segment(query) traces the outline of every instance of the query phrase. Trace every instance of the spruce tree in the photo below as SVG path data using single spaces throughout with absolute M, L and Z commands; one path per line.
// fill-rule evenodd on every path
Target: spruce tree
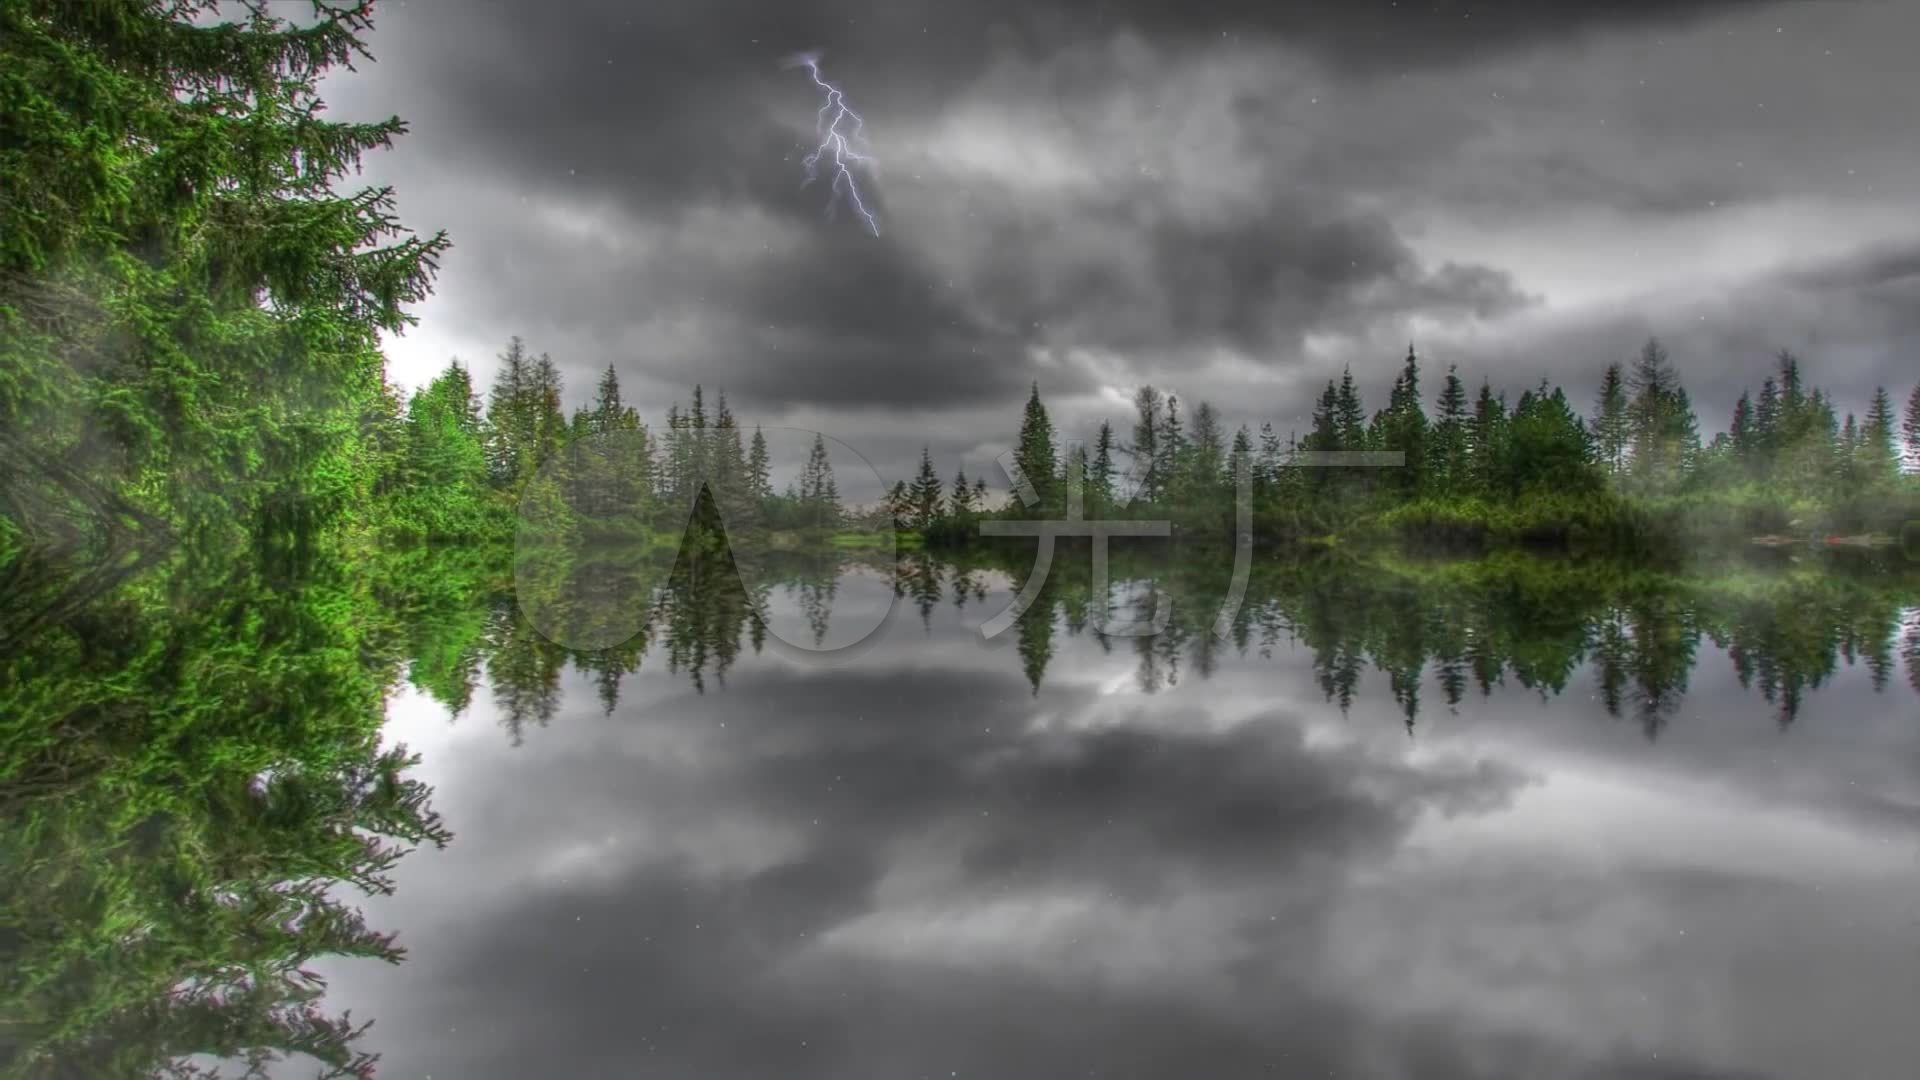
M 1263 497 L 1271 496 L 1277 488 L 1282 464 L 1282 453 L 1280 441 L 1270 421 L 1261 425 L 1259 456 L 1256 467 L 1253 471 L 1256 495 Z
M 1024 413 L 1015 454 L 1016 470 L 1040 499 L 1036 509 L 1053 506 L 1059 464 L 1055 450 L 1053 426 L 1034 382 Z
M 1203 497 L 1220 484 L 1224 471 L 1225 436 L 1217 410 L 1208 402 L 1202 401 L 1194 411 L 1190 443 L 1192 447 L 1191 474 L 1187 484 L 1195 497 Z
M 771 498 L 773 494 L 769 453 L 765 437 L 760 427 L 756 426 L 748 452 L 746 470 L 746 481 L 749 491 L 755 499 L 762 503 Z
M 947 507 L 949 514 L 956 518 L 964 518 L 975 511 L 974 492 L 962 468 L 957 469 L 949 490 Z
M 1233 438 L 1225 467 L 1226 471 L 1225 476 L 1229 492 L 1237 492 L 1237 480 L 1240 463 L 1244 462 L 1247 468 L 1250 484 L 1255 468 L 1253 441 L 1249 430 L 1244 424 L 1237 428 Z
M 1735 405 L 1727 434 L 1730 447 L 1737 460 L 1745 464 L 1751 464 L 1756 456 L 1757 439 L 1753 405 L 1750 395 L 1743 391 Z
M 1681 386 L 1665 349 L 1656 339 L 1649 339 L 1641 350 L 1629 378 L 1630 399 L 1629 410 L 1631 449 L 1631 473 L 1644 490 L 1660 490 L 1673 486 L 1692 465 L 1699 446 L 1695 419 L 1685 390 Z
M 1329 380 L 1312 413 L 1311 431 L 1299 448 L 1311 452 L 1330 452 L 1342 449 L 1342 438 L 1340 414 L 1341 404 L 1338 389 L 1333 381 Z M 1339 469 L 1312 468 L 1304 470 L 1300 477 L 1304 484 L 1316 493 L 1337 490 Z M 1289 472 L 1302 473 L 1300 469 L 1290 469 Z
M 1920 469 L 1920 385 L 1916 385 L 1908 399 L 1903 420 L 1902 430 L 1907 468 Z
M 1449 365 L 1441 393 L 1437 401 L 1437 419 L 1434 426 L 1430 455 L 1432 479 L 1436 489 L 1445 493 L 1452 493 L 1464 486 L 1466 480 L 1468 408 L 1464 387 L 1453 365 Z
M 1863 435 L 1862 452 L 1864 469 L 1869 483 L 1876 486 L 1890 483 L 1899 472 L 1900 456 L 1896 440 L 1895 424 L 1890 396 L 1884 387 L 1875 387 Z
M 919 470 L 915 479 L 909 487 L 908 494 L 911 511 L 911 520 L 914 526 L 921 529 L 929 528 L 940 513 L 942 491 L 941 482 L 935 471 L 928 448 L 923 447 Z
M 1157 437 L 1155 470 L 1162 478 L 1158 491 L 1161 497 L 1177 503 L 1186 498 L 1185 475 L 1190 454 L 1176 396 L 1169 394 L 1166 400 L 1161 427 Z
M 914 528 L 914 507 L 907 483 L 903 481 L 896 481 L 888 491 L 885 501 L 887 510 L 896 528 Z
M 838 491 L 824 437 L 816 433 L 800 478 L 799 499 L 806 523 L 813 528 L 824 529 L 836 528 L 840 524 L 842 513 Z
M 1418 365 L 1416 354 L 1411 343 L 1403 367 L 1391 388 L 1388 406 L 1379 424 L 1380 436 L 1377 442 L 1381 449 L 1401 451 L 1405 456 L 1404 466 L 1394 471 L 1386 481 L 1388 489 L 1410 499 L 1424 488 L 1426 465 L 1427 420 L 1419 394 Z
M 723 389 L 717 396 L 714 423 L 710 438 L 711 448 L 709 467 L 714 485 L 714 494 L 728 513 L 737 515 L 747 511 L 753 502 L 747 477 L 747 465 L 739 428 Z
M 524 458 L 534 438 L 532 416 L 528 403 L 532 362 L 521 339 L 516 336 L 511 338 L 505 351 L 499 355 L 494 383 L 490 393 L 487 415 L 491 438 L 488 454 L 490 472 L 495 484 L 510 487 L 519 479 Z
M 1506 489 L 1506 445 L 1507 419 L 1504 396 L 1495 394 L 1487 380 L 1483 379 L 1469 431 L 1470 470 L 1474 493 L 1481 495 L 1490 495 Z
M 326 119 L 318 93 L 321 77 L 363 55 L 371 5 L 339 2 L 297 25 L 258 5 L 239 21 L 219 22 L 215 4 L 193 0 L 95 0 L 85 3 L 8 1 L 0 6 L 0 444 L 12 460 L 3 482 L 93 484 L 155 528 L 166 520 L 180 536 L 317 528 L 361 510 L 372 477 L 359 470 L 360 416 L 383 390 L 379 336 L 412 323 L 408 308 L 426 295 L 446 237 L 419 238 L 398 223 L 391 188 L 340 190 L 369 151 L 388 146 L 407 129 L 398 117 L 364 124 Z
M 1623 471 L 1630 432 L 1626 384 L 1620 363 L 1612 363 L 1605 370 L 1597 397 L 1591 430 L 1597 459 L 1609 475 L 1618 475 Z
M 1084 516 L 1086 504 L 1089 497 L 1088 488 L 1088 479 L 1091 469 L 1088 452 L 1084 444 L 1075 444 L 1066 454 L 1063 470 L 1063 486 L 1070 505 L 1075 487 L 1079 489 L 1080 512 Z
M 629 412 L 622 400 L 617 373 L 613 365 L 609 364 L 596 387 L 592 411 L 593 420 L 591 426 L 595 432 L 601 434 L 621 429 Z
M 1754 438 L 1753 455 L 1756 460 L 1756 466 L 1762 471 L 1770 470 L 1778 448 L 1781 418 L 1781 403 L 1778 384 L 1770 374 L 1764 381 L 1754 409 Z
M 1364 410 L 1350 367 L 1344 370 L 1337 393 L 1335 417 L 1338 433 L 1338 445 L 1330 448 L 1346 451 L 1355 451 L 1367 449 L 1367 427 Z
M 1144 385 L 1137 391 L 1134 400 L 1136 414 L 1131 451 L 1137 485 L 1136 497 L 1149 504 L 1159 498 L 1166 478 L 1157 475 L 1159 433 L 1162 421 L 1163 400 L 1159 391 L 1151 385 Z
M 1095 450 L 1088 479 L 1087 498 L 1089 506 L 1098 508 L 1102 512 L 1114 502 L 1115 464 L 1114 460 L 1115 442 L 1114 432 L 1110 424 L 1103 420 L 1097 432 Z

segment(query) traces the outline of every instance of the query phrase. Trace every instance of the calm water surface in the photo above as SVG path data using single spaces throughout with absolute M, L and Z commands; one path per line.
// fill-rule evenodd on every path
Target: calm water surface
M 1427 593 L 1355 601 L 1336 592 L 1251 614 L 1221 639 L 1182 622 L 1160 639 L 1099 638 L 1070 604 L 1049 605 L 992 641 L 979 628 L 1011 598 L 1008 577 L 923 563 L 892 580 L 870 568 L 766 591 L 763 631 L 684 633 L 610 669 L 522 639 L 472 669 L 470 701 L 407 684 L 389 702 L 385 739 L 410 745 L 455 841 L 405 858 L 393 893 L 364 904 L 369 924 L 398 931 L 406 962 L 326 961 L 327 1006 L 377 1021 L 363 1041 L 391 1077 L 1241 1077 L 1909 1077 L 1920 1048 L 1920 704 L 1899 665 L 1901 607 L 1874 616 L 1891 649 L 1856 645 L 1818 610 L 1760 612 L 1700 629 L 1688 610 L 1579 612 L 1545 606 L 1520 621 L 1468 617 Z M 838 652 L 809 652 L 792 641 L 880 622 L 873 636 Z

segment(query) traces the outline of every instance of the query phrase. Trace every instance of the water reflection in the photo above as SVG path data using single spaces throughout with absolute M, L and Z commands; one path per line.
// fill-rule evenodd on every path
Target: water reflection
M 311 966 L 319 956 L 401 959 L 392 935 L 367 924 L 351 895 L 384 893 L 405 850 L 451 838 L 409 770 L 416 760 L 400 745 L 381 745 L 380 730 L 393 663 L 386 624 L 355 618 L 374 607 L 363 585 L 333 566 L 191 566 L 175 559 L 168 568 L 81 595 L 61 584 L 62 604 L 12 642 L 0 668 L 0 1063 L 0 1072 L 19 1077 L 194 1075 L 194 1055 L 239 1058 L 263 1065 L 277 1054 L 296 1054 L 328 1076 L 370 1076 L 374 1058 L 355 1042 L 364 1025 L 322 1001 L 323 983 Z
M 1348 710 L 1364 671 L 1383 672 L 1409 732 L 1419 724 L 1424 679 L 1431 672 L 1440 703 L 1451 709 L 1508 683 L 1550 697 L 1564 693 L 1576 672 L 1591 664 L 1605 710 L 1656 737 L 1680 710 L 1702 643 L 1711 643 L 1786 726 L 1798 717 L 1806 696 L 1846 666 L 1865 665 L 1876 691 L 1885 691 L 1903 662 L 1909 684 L 1920 691 L 1920 624 L 1907 617 L 1920 585 L 1872 562 L 1802 568 L 1748 564 L 1711 576 L 1679 579 L 1638 573 L 1621 567 L 1510 557 L 1467 563 L 1391 564 L 1328 561 L 1257 566 L 1244 601 L 1224 633 L 1213 624 L 1228 585 L 1214 560 L 1159 564 L 1116 562 L 1109 598 L 1120 625 L 1146 626 L 1159 604 L 1170 604 L 1173 618 L 1159 635 L 1117 636 L 1100 632 L 1087 568 L 1056 564 L 1038 600 L 1015 623 L 1019 668 L 1037 694 L 1059 637 L 1089 637 L 1104 652 L 1131 650 L 1137 687 L 1148 694 L 1212 676 L 1224 655 L 1272 657 L 1276 649 L 1305 648 L 1326 700 Z M 920 551 L 879 562 L 845 554 L 762 563 L 744 586 L 725 557 L 652 563 L 649 576 L 629 565 L 624 585 L 584 590 L 628 599 L 619 620 L 632 636 L 605 650 L 556 646 L 525 617 L 526 593 L 496 595 L 490 623 L 470 647 L 495 658 L 486 673 L 514 731 L 550 718 L 560 668 L 569 662 L 594 674 L 609 713 L 618 702 L 620 680 L 655 650 L 698 691 L 723 680 L 742 652 L 766 649 L 769 603 L 776 596 L 797 607 L 816 646 L 828 641 L 840 584 L 855 575 L 886 577 L 898 605 L 914 613 L 927 631 L 942 603 L 989 618 L 988 593 L 1018 580 L 1023 567 L 982 557 L 965 562 Z M 465 669 L 468 684 L 441 695 L 458 712 L 480 676 L 475 663 Z M 862 634 L 877 621 L 872 604 L 852 616 Z
M 1877 565 L 1738 566 L 1694 581 L 1528 559 L 1472 564 L 1261 564 L 1224 632 L 1213 621 L 1227 581 L 1209 560 L 1115 558 L 1113 596 L 1100 599 L 1069 556 L 1008 635 L 981 638 L 1026 569 L 1015 559 L 786 553 L 741 576 L 713 553 L 611 560 L 624 584 L 568 568 L 543 580 L 483 559 L 429 555 L 371 576 L 322 567 L 143 576 L 7 657 L 3 1059 L 17 1076 L 140 1075 L 156 1064 L 283 1051 L 320 1058 L 337 1074 L 423 1075 L 1025 1076 L 1246 1074 L 1479 1077 L 1903 1075 L 1920 1042 L 1906 1016 L 1920 999 L 1920 741 L 1920 631 L 1914 582 Z M 528 615 L 529 606 L 607 628 L 591 650 L 556 645 Z M 1167 632 L 1137 639 L 1099 632 L 1102 599 L 1139 621 L 1170 601 Z M 879 619 L 880 632 L 836 653 L 806 650 Z
M 1906 1017 L 1920 997 L 1915 699 L 1894 674 L 1914 639 L 1901 589 L 1882 574 L 1764 567 L 1688 585 L 1588 566 L 1267 567 L 1226 634 L 1210 633 L 1218 590 L 1206 565 L 1131 571 L 1113 599 L 1143 615 L 1168 594 L 1176 618 L 1158 638 L 1101 637 L 1083 581 L 1066 572 L 1003 639 L 978 634 L 1019 583 L 1008 565 L 909 556 L 880 568 L 851 561 L 830 615 L 883 602 L 857 585 L 884 570 L 895 616 L 870 643 L 823 657 L 751 642 L 756 621 L 808 619 L 800 584 L 773 585 L 734 621 L 704 622 L 709 658 L 733 648 L 724 688 L 647 657 L 621 684 L 611 713 L 590 666 L 563 671 L 554 726 L 514 747 L 493 732 L 484 701 L 458 723 L 425 699 L 397 705 L 394 730 L 430 746 L 424 765 L 463 841 L 416 865 L 382 914 L 407 929 L 417 957 L 395 976 L 341 967 L 336 989 L 384 1018 L 373 1038 L 396 1068 L 464 1076 L 580 1075 L 875 1076 L 1250 1075 L 1661 1077 L 1903 1075 L 1920 1043 Z

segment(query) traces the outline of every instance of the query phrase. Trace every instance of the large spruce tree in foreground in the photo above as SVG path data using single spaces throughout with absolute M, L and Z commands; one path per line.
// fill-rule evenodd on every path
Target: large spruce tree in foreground
M 369 479 L 357 430 L 362 404 L 383 390 L 378 332 L 402 329 L 408 304 L 425 296 L 444 236 L 416 237 L 396 221 L 389 189 L 336 190 L 367 153 L 405 131 L 400 119 L 353 124 L 326 119 L 315 88 L 322 73 L 364 56 L 371 1 L 315 2 L 310 16 L 287 22 L 262 4 L 198 0 L 0 0 L 0 247 L 0 427 L 8 456 L 7 535 L 30 542 L 46 531 L 45 518 L 22 512 L 21 486 L 88 487 L 189 535 L 243 528 L 259 536 L 311 529 L 353 508 Z
M 335 191 L 335 182 L 404 129 L 399 121 L 336 123 L 324 118 L 315 87 L 322 74 L 361 55 L 369 2 L 318 3 L 289 23 L 259 4 L 186 0 L 0 0 L 0 591 L 47 578 L 69 544 L 171 533 L 194 549 L 175 575 L 146 576 L 45 609 L 0 647 L 0 1076 L 14 1077 L 208 1076 L 198 1055 L 233 1058 L 260 1076 L 278 1053 L 303 1055 L 331 1076 L 372 1076 L 373 1056 L 354 1043 L 361 1025 L 326 1009 L 310 961 L 321 954 L 399 959 L 393 939 L 363 923 L 346 886 L 379 892 L 406 846 L 447 839 L 403 753 L 380 746 L 393 632 L 371 617 L 367 578 L 311 558 L 298 576 L 235 551 L 242 540 L 277 549 L 365 513 L 375 486 L 476 485 L 483 465 L 470 384 L 457 367 L 409 402 L 406 438 L 381 370 L 378 334 L 407 324 L 406 306 L 424 295 L 444 237 L 416 238 L 395 221 L 388 190 Z

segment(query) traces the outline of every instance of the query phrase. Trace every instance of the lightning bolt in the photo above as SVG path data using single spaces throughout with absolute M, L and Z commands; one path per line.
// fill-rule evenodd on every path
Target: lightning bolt
M 862 198 L 853 169 L 856 164 L 872 169 L 875 159 L 854 148 L 865 144 L 862 117 L 849 106 L 842 90 L 822 77 L 819 65 L 820 53 L 803 53 L 790 58 L 785 67 L 805 67 L 824 98 L 816 119 L 817 147 L 802 160 L 807 173 L 802 189 L 817 180 L 823 160 L 829 158 L 833 172 L 832 193 L 844 198 L 861 217 L 876 237 L 880 232 L 877 219 Z M 832 220 L 836 208 L 830 199 L 826 215 Z

